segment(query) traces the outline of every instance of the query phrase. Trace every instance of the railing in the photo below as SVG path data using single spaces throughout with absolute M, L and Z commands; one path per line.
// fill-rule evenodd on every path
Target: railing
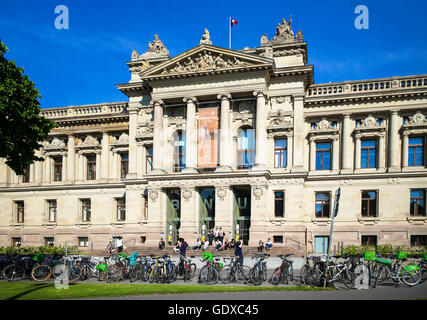
M 298 247 L 298 250 L 301 250 L 301 245 L 304 248 L 308 247 L 307 246 L 306 244 L 298 241 L 291 238 L 285 238 L 285 246 L 288 247 L 288 240 L 292 240 L 290 241 L 297 243 Z
M 336 95 L 360 93 L 373 92 L 377 92 L 412 88 L 427 87 L 427 75 L 420 75 L 422 76 L 394 77 L 385 79 L 381 79 L 351 82 L 351 81 L 339 83 L 311 85 L 307 92 L 307 97 Z
M 44 109 L 41 110 L 41 115 L 47 118 L 55 118 L 87 116 L 102 114 L 112 114 L 127 113 L 128 102 L 120 102 L 118 103 L 113 103 L 90 105 L 76 106 L 64 107 L 62 108 Z

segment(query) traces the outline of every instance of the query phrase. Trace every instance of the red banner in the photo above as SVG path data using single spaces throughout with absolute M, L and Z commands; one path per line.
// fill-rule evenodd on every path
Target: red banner
M 199 114 L 198 129 L 198 168 L 213 168 L 217 167 L 218 155 L 218 145 L 217 141 L 218 127 L 218 108 L 201 108 L 198 110 Z

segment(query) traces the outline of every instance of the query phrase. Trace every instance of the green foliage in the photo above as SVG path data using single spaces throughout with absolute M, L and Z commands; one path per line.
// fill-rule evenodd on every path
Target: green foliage
M 408 257 L 412 257 L 415 258 L 423 256 L 422 252 L 427 252 L 427 245 L 423 248 L 419 248 L 418 250 L 414 250 L 414 248 L 409 248 L 402 246 L 393 246 L 390 244 L 384 244 L 386 245 L 368 246 L 364 246 L 348 245 L 343 248 L 343 255 L 354 255 L 363 256 L 365 252 L 375 252 L 381 256 L 387 257 L 400 251 L 408 252 Z
M 13 255 L 31 255 L 35 253 L 37 253 L 49 255 L 58 255 L 65 254 L 65 247 L 61 246 L 43 246 L 35 247 L 31 246 L 27 246 L 25 247 L 0 247 L 0 254 Z M 78 247 L 68 247 L 68 253 L 71 254 L 75 254 L 73 253 L 79 254 L 78 250 L 74 251 L 74 249 Z
M 28 76 L 23 74 L 24 69 L 17 67 L 15 62 L 7 60 L 4 56 L 8 49 L 0 39 L 0 158 L 5 158 L 8 166 L 18 175 L 22 175 L 32 162 L 44 160 L 35 155 L 35 150 L 40 149 L 42 143 L 47 137 L 51 129 L 57 126 L 55 122 L 40 115 L 40 95 L 33 82 L 29 80 Z

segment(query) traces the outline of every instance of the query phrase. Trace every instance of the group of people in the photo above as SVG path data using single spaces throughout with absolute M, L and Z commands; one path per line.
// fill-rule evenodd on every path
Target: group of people
M 258 248 L 258 252 L 262 252 L 265 248 L 266 251 L 269 251 L 272 247 L 273 245 L 270 238 L 268 238 L 268 239 L 265 243 L 261 240 L 259 241 Z
M 117 237 L 115 241 L 115 246 L 112 241 L 109 241 L 108 245 L 107 246 L 107 252 L 108 254 L 112 254 L 115 252 L 115 248 L 117 248 L 117 252 L 120 253 L 122 253 L 124 248 L 125 248 L 124 244 L 123 239 L 122 237 Z

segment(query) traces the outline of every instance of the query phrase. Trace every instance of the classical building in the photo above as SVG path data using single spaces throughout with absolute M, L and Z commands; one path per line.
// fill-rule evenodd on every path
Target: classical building
M 341 202 L 335 223 L 333 244 L 396 244 L 417 246 L 426 243 L 427 133 L 427 75 L 421 75 L 314 85 L 314 65 L 307 65 L 307 45 L 300 30 L 295 35 L 290 24 L 283 19 L 272 39 L 264 34 L 258 47 L 232 50 L 214 46 L 206 29 L 199 45 L 172 58 L 157 34 L 144 54 L 133 51 L 128 65 L 131 76 L 130 82 L 116 86 L 128 99 L 122 102 L 43 109 L 41 114 L 59 123 L 37 154 L 46 160 L 30 165 L 24 176 L 18 176 L 1 161 L 0 166 L 0 245 L 38 245 L 46 243 L 77 245 L 82 249 L 92 243 L 95 248 L 104 248 L 111 238 L 122 236 L 128 247 L 156 246 L 161 236 L 173 244 L 179 234 L 190 244 L 214 226 L 222 227 L 228 238 L 240 236 L 248 246 L 271 237 L 276 246 L 319 252 L 324 251 L 329 235 L 335 191 L 341 187 Z

